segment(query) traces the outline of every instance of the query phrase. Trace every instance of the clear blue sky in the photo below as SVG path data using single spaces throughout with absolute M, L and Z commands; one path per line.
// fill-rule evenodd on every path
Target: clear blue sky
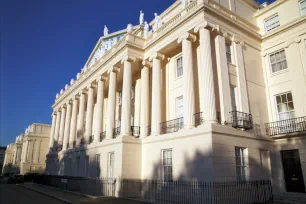
M 154 11 L 160 13 L 176 0 L 0 0 L 0 81 L 0 145 L 6 145 L 14 141 L 15 137 L 24 131 L 27 126 L 34 122 L 51 124 L 51 106 L 54 102 L 55 96 L 82 68 L 99 38 L 103 33 L 105 23 L 111 32 L 125 28 L 128 23 L 137 24 L 140 10 L 144 10 L 146 21 L 152 20 Z

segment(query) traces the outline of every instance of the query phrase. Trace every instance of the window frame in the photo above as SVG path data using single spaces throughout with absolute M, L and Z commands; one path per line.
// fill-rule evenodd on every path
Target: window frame
M 114 169 L 115 165 L 114 167 L 115 156 L 115 152 L 108 152 L 107 163 L 107 177 L 110 181 L 113 180 L 114 176 Z M 112 159 L 113 157 L 113 160 L 111 164 L 110 160 L 112 154 L 113 155 Z M 110 177 L 110 167 L 111 169 L 111 176 L 113 177 Z
M 175 100 L 175 105 L 176 111 L 175 109 L 176 114 L 176 118 L 180 118 L 184 117 L 184 100 L 183 95 L 176 97 Z M 178 112 L 179 108 L 181 108 L 182 106 L 183 110 L 182 116 L 179 116 Z M 183 104 L 178 105 L 178 101 L 180 100 L 181 97 L 182 103 Z
M 172 182 L 173 180 L 173 149 L 164 149 L 162 150 L 161 151 L 161 157 L 162 171 L 161 169 L 162 173 L 162 178 L 163 182 Z M 171 156 L 170 158 L 165 158 L 165 159 L 169 159 L 171 158 L 171 165 L 167 165 L 165 166 L 164 164 L 164 153 L 169 153 L 167 152 L 171 152 Z M 168 175 L 170 175 L 169 178 L 171 179 L 165 179 L 165 167 L 170 167 L 171 167 L 171 174 Z
M 184 74 L 183 67 L 183 57 L 184 56 L 180 55 L 176 57 L 175 60 L 175 76 L 176 76 L 175 78 L 177 79 L 182 78 Z M 178 71 L 180 67 L 181 71 L 181 75 L 178 76 L 179 71 L 178 73 Z M 181 60 L 181 65 L 179 68 L 178 61 L 179 60 Z
M 273 75 L 287 71 L 289 68 L 287 60 L 286 50 L 283 48 L 278 50 L 277 50 L 273 52 L 269 53 L 268 57 L 269 61 L 270 73 Z M 285 59 L 282 59 L 277 61 L 275 60 L 276 61 L 272 63 L 271 60 L 271 55 L 276 55 L 276 53 L 280 53 L 279 54 L 283 51 L 284 53 Z M 286 66 L 287 67 L 278 71 L 273 72 L 273 68 L 272 65 L 274 64 L 281 63 L 281 66 L 285 60 Z
M 241 182 L 248 181 L 248 148 L 244 147 L 241 147 L 235 146 L 235 152 L 236 170 L 236 177 L 237 181 L 243 181 Z M 241 161 L 241 162 L 240 166 L 237 161 L 238 161 L 237 154 L 237 150 L 239 150 L 240 155 L 239 157 Z M 239 170 L 240 170 L 243 169 L 244 173 L 245 174 L 242 174 L 238 175 Z M 242 172 L 241 170 L 240 172 Z
M 225 49 L 226 53 L 227 63 L 232 64 L 234 64 L 233 55 L 233 48 L 231 44 L 232 43 L 226 42 L 225 43 Z M 227 47 L 229 47 L 229 53 L 227 48 Z M 230 58 L 230 62 L 229 60 Z
M 95 154 L 95 163 L 96 169 L 95 176 L 96 178 L 100 178 L 101 176 L 101 155 L 99 154 Z
M 274 14 L 264 19 L 264 25 L 265 33 L 268 33 L 277 28 L 281 26 L 280 21 L 279 14 L 277 13 Z M 268 21 L 276 17 L 277 15 L 278 19 L 279 25 L 269 30 L 267 30 L 267 25 L 266 25 Z
M 289 120 L 287 119 L 280 119 L 280 113 L 286 113 L 288 114 L 289 112 L 290 118 L 288 119 L 292 119 L 295 118 L 295 108 L 293 98 L 292 92 L 290 91 L 286 91 L 288 92 L 285 92 L 274 95 L 274 101 L 276 112 L 276 116 L 278 121 L 285 120 Z M 282 95 L 286 95 L 286 98 L 287 102 L 286 100 L 287 109 L 288 109 L 289 103 L 292 102 L 293 106 L 293 110 L 289 111 L 290 110 L 284 111 L 286 112 L 279 112 L 278 109 L 278 105 L 279 105 L 277 102 L 277 96 L 280 96 L 281 100 L 282 100 Z M 291 94 L 292 101 L 289 101 L 288 98 L 287 94 Z M 292 113 L 294 113 L 294 117 L 292 117 Z M 282 102 L 280 104 L 284 104 Z
M 299 3 L 299 8 L 301 16 L 302 16 L 306 15 L 306 7 L 303 9 L 305 9 L 305 13 L 303 15 L 302 11 L 302 7 L 300 6 L 302 6 L 302 2 L 305 2 L 306 5 L 306 0 L 301 0 L 297 3 Z

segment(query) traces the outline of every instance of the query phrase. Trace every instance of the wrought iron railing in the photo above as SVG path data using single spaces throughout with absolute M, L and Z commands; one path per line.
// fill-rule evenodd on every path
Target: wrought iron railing
M 89 143 L 90 145 L 93 141 L 93 136 L 90 136 L 89 139 Z
M 169 133 L 176 132 L 184 127 L 184 118 L 182 117 L 180 118 L 179 118 L 172 120 L 164 122 L 160 124 L 160 134 L 165 134 Z
M 137 137 L 141 136 L 140 135 L 140 127 L 136 126 L 131 126 L 131 132 L 132 136 Z
M 113 131 L 113 136 L 114 138 L 118 137 L 121 133 L 121 126 L 114 128 Z
M 199 126 L 199 125 L 203 124 L 204 120 L 203 117 L 203 113 L 201 112 L 197 113 L 194 114 L 195 120 L 195 126 Z M 221 124 L 221 121 L 220 112 L 216 112 L 216 118 L 218 123 Z
M 85 138 L 81 138 L 81 144 L 84 145 L 85 143 Z
M 100 134 L 100 142 L 102 142 L 106 137 L 106 131 L 102 132 Z
M 267 135 L 272 136 L 283 134 L 287 134 L 306 131 L 306 115 L 305 117 L 293 118 L 294 119 L 283 120 L 275 122 L 265 124 Z
M 76 146 L 76 141 L 73 141 L 73 148 L 77 147 Z
M 147 131 L 147 136 L 150 136 L 151 134 L 151 126 L 148 126 Z
M 253 124 L 252 115 L 248 113 L 245 113 L 237 111 L 232 111 L 231 113 L 230 111 L 232 122 L 232 127 L 233 127 L 237 129 L 241 129 L 248 130 L 253 129 Z

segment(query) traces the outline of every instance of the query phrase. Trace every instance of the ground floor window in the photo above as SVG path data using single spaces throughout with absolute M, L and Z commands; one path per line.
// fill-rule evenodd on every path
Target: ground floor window
M 236 170 L 237 180 L 240 181 L 246 181 L 247 179 L 247 148 L 241 147 L 235 147 L 235 151 L 236 165 Z
M 111 179 L 113 178 L 114 174 L 114 152 L 110 152 L 109 154 L 108 152 L 108 178 Z
M 162 168 L 163 180 L 166 181 L 171 181 L 173 180 L 172 169 L 173 171 L 172 166 L 172 149 L 167 149 L 169 150 L 162 150 Z
M 100 176 L 100 171 L 101 173 L 100 168 L 100 154 L 96 154 L 95 156 L 96 170 L 96 177 L 99 178 Z

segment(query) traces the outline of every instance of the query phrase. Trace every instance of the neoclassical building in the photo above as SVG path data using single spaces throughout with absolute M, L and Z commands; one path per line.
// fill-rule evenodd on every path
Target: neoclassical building
M 272 179 L 275 192 L 293 191 L 298 192 L 305 192 L 306 166 L 306 44 L 306 0 L 279 0 L 269 5 L 259 5 L 252 0 L 194 0 L 184 6 L 180 1 L 176 1 L 147 25 L 140 16 L 140 25 L 136 26 L 128 25 L 128 29 L 108 34 L 108 30 L 105 26 L 104 36 L 99 39 L 83 68 L 57 96 L 53 105 L 52 124 L 47 161 L 47 170 L 48 174 L 93 177 L 108 177 L 137 179 L 190 180 L 220 181 Z
M 22 133 L 21 135 L 17 136 L 15 142 L 8 145 L 4 153 L 4 159 L 2 171 L 1 171 L 3 174 L 8 173 L 20 173 L 20 165 L 22 149 L 23 135 Z

